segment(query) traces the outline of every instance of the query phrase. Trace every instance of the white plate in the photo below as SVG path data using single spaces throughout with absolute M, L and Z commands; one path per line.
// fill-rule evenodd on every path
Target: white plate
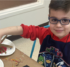
M 0 56 L 7 56 L 13 54 L 15 51 L 15 46 L 13 42 L 7 39 L 6 39 L 1 43 L 3 44 L 7 45 L 5 44 L 10 45 L 13 47 L 11 48 L 7 48 L 6 53 L 6 55 L 4 51 L 4 53 L 0 53 Z
M 0 58 L 0 67 L 4 67 L 4 64 L 2 60 Z

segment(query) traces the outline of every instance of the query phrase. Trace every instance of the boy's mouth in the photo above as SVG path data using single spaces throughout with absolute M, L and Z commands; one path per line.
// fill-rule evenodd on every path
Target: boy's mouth
M 60 33 L 64 30 L 55 30 L 56 32 Z

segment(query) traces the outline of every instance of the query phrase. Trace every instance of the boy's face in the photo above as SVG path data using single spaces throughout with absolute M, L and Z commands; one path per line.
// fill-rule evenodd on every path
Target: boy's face
M 50 22 L 50 29 L 54 35 L 55 35 L 60 39 L 67 35 L 68 33 L 69 35 L 70 29 L 70 23 L 67 25 L 62 25 L 59 23 L 61 21 L 57 21 L 59 22 L 57 24 L 51 24 Z M 51 9 L 50 12 L 49 16 L 52 17 L 54 17 L 60 20 L 60 19 L 67 18 L 65 19 L 70 19 L 70 11 L 66 13 L 64 11 L 60 10 L 54 11 L 56 10 Z

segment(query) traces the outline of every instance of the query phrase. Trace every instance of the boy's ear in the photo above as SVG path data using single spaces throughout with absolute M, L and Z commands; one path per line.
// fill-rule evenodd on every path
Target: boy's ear
M 49 18 L 49 13 L 48 16 Z
M 49 17 L 49 14 L 48 15 Z

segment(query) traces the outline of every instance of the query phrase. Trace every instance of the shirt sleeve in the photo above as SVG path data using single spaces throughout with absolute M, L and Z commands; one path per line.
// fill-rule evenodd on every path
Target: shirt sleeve
M 49 35 L 49 30 L 47 28 L 36 26 L 31 26 L 33 25 L 28 26 L 23 24 L 21 24 L 21 26 L 23 30 L 23 34 L 21 36 L 25 38 L 29 38 L 34 41 L 35 40 L 37 39 L 35 38 L 39 38 L 40 44 L 42 44 L 44 38 L 48 35 Z

